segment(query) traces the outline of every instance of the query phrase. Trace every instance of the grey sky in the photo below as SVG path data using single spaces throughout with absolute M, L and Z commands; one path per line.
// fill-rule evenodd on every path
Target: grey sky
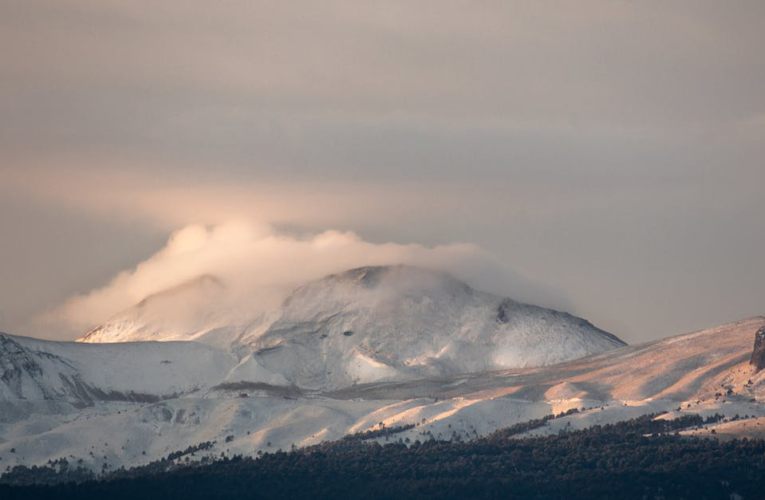
M 28 333 L 28 319 L 70 297 L 101 286 L 161 249 L 169 233 L 191 223 L 220 224 L 236 218 L 270 222 L 290 234 L 351 229 L 369 242 L 425 243 L 474 242 L 548 294 L 548 305 L 566 307 L 632 343 L 765 313 L 764 208 L 761 192 L 765 179 L 765 5 L 761 2 L 334 2 L 119 2 L 78 0 L 39 2 L 5 0 L 0 11 L 0 330 Z

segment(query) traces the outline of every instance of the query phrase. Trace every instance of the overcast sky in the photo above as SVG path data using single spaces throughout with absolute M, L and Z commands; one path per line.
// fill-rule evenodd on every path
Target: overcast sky
M 203 1 L 3 0 L 0 11 L 0 331 L 67 339 L 151 289 L 131 285 L 129 278 L 159 262 L 176 267 L 170 234 L 201 234 L 193 244 L 219 249 L 221 241 L 260 251 L 266 241 L 303 249 L 290 254 L 322 271 L 345 261 L 316 257 L 328 235 L 342 234 L 336 256 L 349 255 L 348 265 L 374 258 L 437 262 L 480 287 L 572 311 L 633 344 L 765 313 L 765 2 L 659 1 L 500 2 L 496 1 L 309 2 Z M 78 322 L 64 314 L 58 331 L 35 331 L 36 319 L 84 297 L 102 298 L 103 289 L 122 298 L 94 310 L 77 310 Z M 206 261 L 194 261 L 194 267 L 142 281 L 166 285 L 203 270 Z M 214 236 L 232 227 L 239 236 L 221 240 Z M 270 267 L 295 268 L 289 259 Z

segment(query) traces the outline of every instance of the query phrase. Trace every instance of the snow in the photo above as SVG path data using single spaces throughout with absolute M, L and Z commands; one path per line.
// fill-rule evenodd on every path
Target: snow
M 212 450 L 194 454 L 193 461 L 205 455 L 248 454 L 304 446 L 379 427 L 415 424 L 413 429 L 395 435 L 395 439 L 476 437 L 513 424 L 574 408 L 589 410 L 551 421 L 526 435 L 541 435 L 623 420 L 651 412 L 668 411 L 667 419 L 690 413 L 765 417 L 762 395 L 765 374 L 754 374 L 748 360 L 754 332 L 765 323 L 765 317 L 751 319 L 636 347 L 626 347 L 553 366 L 435 376 L 397 381 L 382 381 L 318 390 L 246 380 L 270 375 L 250 357 L 239 361 L 230 352 L 193 342 L 161 342 L 97 345 L 50 342 L 2 335 L 6 353 L 12 351 L 15 359 L 28 361 L 24 384 L 0 383 L 0 457 L 4 466 L 41 464 L 56 458 L 82 459 L 84 464 L 100 471 L 105 462 L 110 468 L 143 464 L 204 441 L 218 441 Z M 765 437 L 764 419 L 717 424 L 717 437 L 740 435 Z M 87 391 L 76 392 L 56 380 L 62 373 L 73 380 L 78 377 Z M 131 395 L 130 390 L 145 395 L 144 400 Z

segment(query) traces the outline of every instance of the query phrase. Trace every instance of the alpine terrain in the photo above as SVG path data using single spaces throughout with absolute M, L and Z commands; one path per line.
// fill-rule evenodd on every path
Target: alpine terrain
M 85 335 L 80 342 L 54 342 L 0 334 L 0 465 L 9 470 L 18 465 L 42 465 L 60 458 L 98 472 L 150 463 L 169 456 L 172 461 L 195 461 L 238 454 L 251 455 L 306 446 L 360 432 L 397 429 L 397 439 L 472 439 L 511 425 L 574 409 L 581 410 L 552 420 L 528 433 L 548 434 L 660 412 L 669 420 L 685 413 L 747 415 L 749 419 L 711 424 L 688 432 L 725 435 L 757 434 L 765 409 L 760 398 L 765 376 L 750 363 L 755 333 L 765 325 L 765 318 L 759 317 L 639 346 L 628 346 L 615 337 L 574 316 L 474 290 L 448 274 L 406 266 L 354 268 L 295 288 L 278 310 L 250 315 L 217 308 L 227 284 L 209 275 L 149 297 Z M 191 304 L 194 314 L 178 314 Z

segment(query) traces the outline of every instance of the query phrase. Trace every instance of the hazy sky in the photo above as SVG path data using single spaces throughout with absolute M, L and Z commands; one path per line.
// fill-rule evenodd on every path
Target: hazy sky
M 294 269 L 322 271 L 373 260 L 435 263 L 482 287 L 569 310 L 634 343 L 765 313 L 765 2 L 659 1 L 500 2 L 496 1 L 276 2 L 210 1 L 2 0 L 0 12 L 0 331 L 67 339 L 144 294 L 222 264 L 247 261 L 245 255 L 229 261 L 231 246 L 249 250 L 285 283 L 299 280 Z M 195 258 L 177 258 L 178 241 L 188 238 Z M 44 332 L 39 318 L 60 322 Z

